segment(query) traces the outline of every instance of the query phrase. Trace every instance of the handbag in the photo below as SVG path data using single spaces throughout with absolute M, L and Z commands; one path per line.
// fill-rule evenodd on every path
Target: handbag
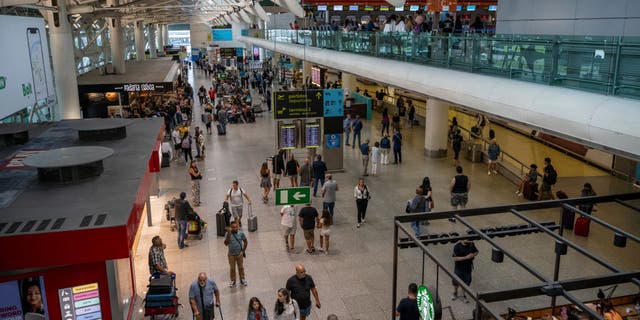
M 435 201 L 431 198 L 429 202 L 429 207 L 430 209 L 434 209 L 435 205 L 434 202 Z

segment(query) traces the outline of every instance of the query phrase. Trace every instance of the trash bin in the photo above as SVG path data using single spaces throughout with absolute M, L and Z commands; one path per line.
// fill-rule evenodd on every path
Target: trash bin
M 467 146 L 467 150 L 466 159 L 470 161 L 475 163 L 480 162 L 482 162 L 482 145 L 480 144 L 471 144 Z

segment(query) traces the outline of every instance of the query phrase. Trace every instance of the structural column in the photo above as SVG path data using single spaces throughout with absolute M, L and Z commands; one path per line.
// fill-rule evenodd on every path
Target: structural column
M 448 146 L 447 136 L 448 128 L 448 113 L 449 105 L 446 103 L 440 100 L 429 98 L 428 97 L 426 105 L 425 141 L 425 155 L 432 158 L 441 158 L 446 157 Z
M 345 96 L 350 95 L 351 92 L 355 92 L 355 90 L 356 80 L 354 75 L 344 72 L 342 72 L 341 81 L 345 94 Z
M 142 61 L 145 57 L 145 47 L 144 30 L 144 25 L 142 21 L 136 21 L 135 24 L 135 32 L 134 36 L 135 36 L 136 59 L 138 61 Z
M 112 64 L 114 68 L 114 72 L 118 74 L 123 74 L 126 72 L 125 65 L 125 60 L 124 53 L 122 36 L 121 23 L 120 19 L 114 18 L 109 19 L 107 18 L 109 29 L 111 52 L 111 56 Z M 118 0 L 107 0 L 107 6 L 118 6 Z
M 310 84 L 311 80 L 311 71 L 312 63 L 305 60 L 303 60 L 302 63 L 303 68 L 302 69 L 303 81 L 307 82 L 307 78 Z
M 157 41 L 156 24 L 149 24 L 148 27 L 148 39 L 150 55 L 150 58 L 157 58 L 157 50 L 156 52 L 157 46 Z
M 71 26 L 67 18 L 67 11 L 66 0 L 58 0 L 57 3 L 58 12 L 47 11 L 43 11 L 49 26 L 50 44 L 52 59 L 53 74 L 56 86 L 57 102 L 57 107 L 53 112 L 53 116 L 54 120 L 76 119 L 81 119 L 75 61 L 73 50 L 74 46 L 72 37 Z
M 163 39 L 164 45 L 169 45 L 169 32 L 168 25 L 164 25 L 164 30 Z
M 162 24 L 161 24 L 157 26 L 159 27 L 158 41 L 159 43 L 159 48 L 160 50 L 164 50 L 164 46 L 166 45 L 164 39 L 164 35 L 166 28 L 166 26 Z

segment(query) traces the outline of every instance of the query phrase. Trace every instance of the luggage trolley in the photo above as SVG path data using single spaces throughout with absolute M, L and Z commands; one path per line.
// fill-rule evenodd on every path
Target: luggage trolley
M 200 217 L 196 212 L 192 212 L 187 214 L 187 238 L 192 237 L 199 240 L 203 240 L 203 234 L 206 230 L 208 224 L 203 220 Z
M 174 196 L 171 200 L 167 201 L 167 202 L 164 207 L 167 221 L 169 221 L 170 225 L 170 229 L 171 231 L 175 231 L 177 227 L 175 216 L 175 203 L 176 199 Z
M 178 301 L 178 297 L 176 293 L 175 279 L 175 275 L 163 275 L 155 273 L 151 276 L 144 302 L 145 316 L 148 316 L 152 319 L 176 319 L 179 315 L 178 307 L 182 305 Z

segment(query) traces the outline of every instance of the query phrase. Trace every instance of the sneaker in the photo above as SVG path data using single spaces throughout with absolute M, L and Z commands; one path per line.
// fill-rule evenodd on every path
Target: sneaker
M 488 175 L 491 175 L 491 171 L 488 171 Z
M 451 296 L 453 297 L 451 298 L 453 302 L 454 301 L 458 299 L 458 298 L 459 297 L 455 294 Z
M 522 197 L 523 195 L 523 193 L 519 192 L 517 194 L 518 197 Z
M 493 170 L 493 173 L 497 175 L 498 173 L 498 171 L 497 170 Z
M 516 190 L 515 193 L 518 194 L 521 192 L 518 190 Z
M 230 288 L 235 288 L 236 286 L 236 282 L 234 281 L 232 281 L 229 285 Z
M 241 285 L 244 286 L 248 286 L 248 282 L 246 280 L 242 279 L 241 281 Z
M 361 222 L 364 224 L 366 222 L 365 218 L 364 220 L 363 218 Z
M 359 228 L 360 227 L 360 223 L 358 223 L 357 225 L 356 223 L 356 228 Z
M 319 248 L 318 251 L 320 252 L 324 252 L 324 249 L 323 248 Z

